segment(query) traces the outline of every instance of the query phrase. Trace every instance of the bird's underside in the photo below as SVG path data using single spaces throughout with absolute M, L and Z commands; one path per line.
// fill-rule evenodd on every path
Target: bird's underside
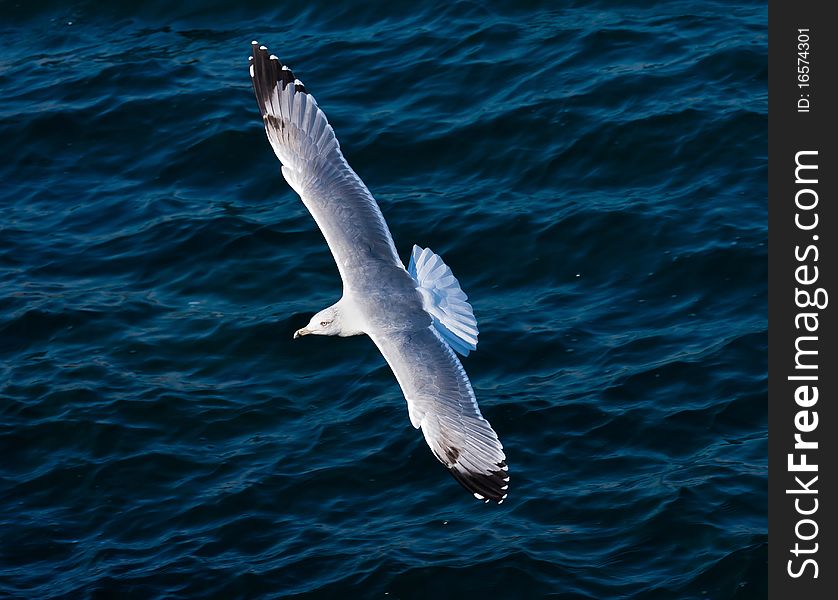
M 298 194 L 323 233 L 343 279 L 344 295 L 338 303 L 315 314 L 308 326 L 294 334 L 347 335 L 367 333 L 387 360 L 406 398 L 411 423 L 421 430 L 434 456 L 447 467 L 455 479 L 480 500 L 501 502 L 506 498 L 509 478 L 504 453 L 495 431 L 482 416 L 468 378 L 455 352 L 466 354 L 477 346 L 477 326 L 471 308 L 455 277 L 439 256 L 427 249 L 414 247 L 408 270 L 399 259 L 388 227 L 373 197 L 345 160 L 331 126 L 306 87 L 265 47 L 253 41 L 253 56 L 249 59 L 252 82 L 269 141 L 281 163 L 283 176 Z

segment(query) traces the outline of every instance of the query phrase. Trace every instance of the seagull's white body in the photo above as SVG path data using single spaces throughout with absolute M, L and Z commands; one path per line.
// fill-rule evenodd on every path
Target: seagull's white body
M 294 337 L 309 334 L 348 336 L 366 334 L 374 341 L 393 371 L 407 401 L 410 423 L 421 430 L 434 455 L 466 489 L 479 499 L 501 502 L 506 498 L 509 478 L 504 454 L 496 433 L 481 414 L 470 382 L 454 350 L 464 355 L 477 347 L 477 325 L 467 299 L 448 267 L 432 251 L 414 246 L 409 266 L 406 270 L 395 249 L 391 234 L 374 198 L 343 157 L 331 125 L 303 84 L 265 48 L 254 41 L 249 70 L 269 141 L 282 164 L 282 175 L 299 195 L 323 233 L 339 269 L 343 284 L 343 297 L 335 304 L 317 313 Z

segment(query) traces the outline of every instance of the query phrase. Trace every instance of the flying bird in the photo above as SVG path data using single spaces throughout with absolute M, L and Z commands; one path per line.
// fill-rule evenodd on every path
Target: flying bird
M 502 502 L 506 498 L 509 478 L 505 454 L 495 431 L 481 413 L 472 387 L 456 353 L 464 355 L 476 349 L 478 330 L 472 308 L 450 268 L 432 250 L 414 245 L 407 269 L 399 258 L 390 231 L 374 198 L 344 158 L 332 127 L 305 85 L 275 56 L 254 40 L 249 65 L 253 86 L 269 142 L 282 165 L 281 171 L 286 181 L 299 195 L 324 236 L 337 265 L 344 286 L 340 301 L 316 313 L 307 325 L 295 332 L 294 339 L 307 335 L 348 336 L 366 334 L 373 340 L 392 370 L 406 398 L 411 425 L 420 428 L 431 451 L 458 482 L 480 500 Z

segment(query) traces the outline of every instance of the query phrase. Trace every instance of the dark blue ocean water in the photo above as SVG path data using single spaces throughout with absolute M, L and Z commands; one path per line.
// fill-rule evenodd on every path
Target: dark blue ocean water
M 766 594 L 767 522 L 767 58 L 766 5 L 762 2 L 516 2 L 342 3 L 325 2 L 79 2 L 0 2 L 0 597 L 21 598 L 469 598 L 760 598 Z M 481 330 L 479 349 L 464 360 L 483 410 L 504 442 L 511 475 L 509 499 L 499 507 L 476 502 L 448 475 L 410 424 L 401 392 L 384 360 L 368 338 L 291 338 L 291 333 L 342 293 L 337 271 L 319 230 L 282 177 L 264 134 L 246 68 L 251 38 L 267 44 L 305 81 L 334 126 L 346 157 L 376 196 L 405 261 L 414 242 L 442 254 L 471 298 Z

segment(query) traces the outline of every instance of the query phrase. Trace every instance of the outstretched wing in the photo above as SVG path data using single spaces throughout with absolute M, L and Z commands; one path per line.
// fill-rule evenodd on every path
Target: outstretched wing
M 254 90 L 263 119 L 268 139 L 281 163 L 283 176 L 300 197 L 321 230 L 333 255 L 346 288 L 361 286 L 370 277 L 353 277 L 353 271 L 367 271 L 395 266 L 404 269 L 395 249 L 390 232 L 376 202 L 364 184 L 348 164 L 342 154 L 333 130 L 314 98 L 292 72 L 264 47 L 254 41 L 250 69 Z
M 479 499 L 492 500 L 499 503 L 506 499 L 509 477 L 503 449 L 496 433 L 480 413 L 472 387 L 460 362 L 451 348 L 433 327 L 412 331 L 377 331 L 369 334 L 384 356 L 399 382 L 407 401 L 410 420 L 414 427 L 421 428 L 427 443 L 438 460 L 444 464 L 455 479 Z

